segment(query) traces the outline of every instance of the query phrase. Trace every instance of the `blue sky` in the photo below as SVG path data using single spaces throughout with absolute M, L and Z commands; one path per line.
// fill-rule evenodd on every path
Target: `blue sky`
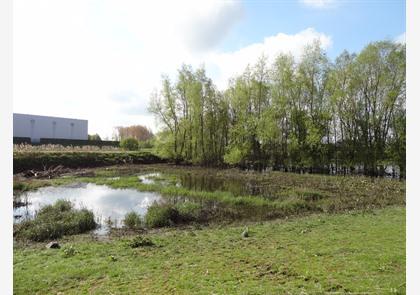
M 13 0 L 13 112 L 85 119 L 89 119 L 89 134 L 98 133 L 103 137 L 111 137 L 115 126 L 145 125 L 155 131 L 159 130 L 159 124 L 147 110 L 151 94 L 160 89 L 162 73 L 174 79 L 178 68 L 184 63 L 197 67 L 204 65 L 209 76 L 220 90 L 226 89 L 229 79 L 241 73 L 248 64 L 252 65 L 263 53 L 270 63 L 279 53 L 290 53 L 298 59 L 304 47 L 318 38 L 330 57 L 334 58 L 345 49 L 356 53 L 370 42 L 385 39 L 396 40 L 405 33 L 405 1 L 391 0 L 374 1 L 304 0 L 271 1 L 169 0 L 143 1 L 129 0 Z
M 328 49 L 328 53 L 331 57 L 335 57 L 345 49 L 352 52 L 360 51 L 364 46 L 370 42 L 388 38 L 392 40 L 406 31 L 406 20 L 405 15 L 406 3 L 402 0 L 376 0 L 336 1 L 319 8 L 307 5 L 299 1 L 283 1 L 244 1 L 244 18 L 232 30 L 229 36 L 223 41 L 223 47 L 227 50 L 235 50 L 247 44 L 261 41 L 264 37 L 274 35 L 280 32 L 288 34 L 294 34 L 307 28 L 311 27 L 332 37 L 334 45 Z

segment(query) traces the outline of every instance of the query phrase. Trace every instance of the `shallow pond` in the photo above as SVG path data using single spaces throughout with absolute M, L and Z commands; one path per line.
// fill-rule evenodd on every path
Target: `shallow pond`
M 63 199 L 71 201 L 77 208 L 85 208 L 92 210 L 101 228 L 96 231 L 99 235 L 107 232 L 106 220 L 112 220 L 113 226 L 122 227 L 122 220 L 127 212 L 134 211 L 143 216 L 146 214 L 148 207 L 156 201 L 161 201 L 162 197 L 158 194 L 153 192 L 142 192 L 132 189 L 116 189 L 103 185 L 98 185 L 90 183 L 78 183 L 78 184 L 56 187 L 48 187 L 37 189 L 39 190 L 25 193 L 20 196 L 20 206 L 14 208 L 14 221 L 19 222 L 27 218 L 33 218 L 34 214 L 43 206 L 55 203 L 58 199 Z
M 189 190 L 213 192 L 216 191 L 220 191 L 229 192 L 236 196 L 249 195 L 257 196 L 258 195 L 265 198 L 272 198 L 274 193 L 280 188 L 276 185 L 264 186 L 253 180 L 236 178 L 223 178 L 214 174 L 188 173 L 177 175 L 173 179 L 168 179 L 165 173 L 156 172 L 153 173 L 138 175 L 139 181 L 145 184 L 173 185 L 179 187 L 187 188 Z
M 204 191 L 208 191 L 212 192 L 217 191 L 226 191 L 231 193 L 236 196 L 245 195 L 259 195 L 262 197 L 270 198 L 273 192 L 267 187 L 262 186 L 255 181 L 245 180 L 247 179 L 229 178 L 224 178 L 218 177 L 214 175 L 202 174 L 192 174 L 188 173 L 180 176 L 179 186 L 184 187 L 190 190 Z

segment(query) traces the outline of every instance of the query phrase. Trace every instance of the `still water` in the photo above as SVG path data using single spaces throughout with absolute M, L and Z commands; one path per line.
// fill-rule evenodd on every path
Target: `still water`
M 90 183 L 79 183 L 70 185 L 57 187 L 48 187 L 37 189 L 39 190 L 25 193 L 20 196 L 21 206 L 15 207 L 13 213 L 15 222 L 19 222 L 24 219 L 33 218 L 37 210 L 46 205 L 52 204 L 61 199 L 69 200 L 74 204 L 76 208 L 86 208 L 93 211 L 97 220 L 101 227 L 97 232 L 99 234 L 107 232 L 106 220 L 111 220 L 116 227 L 121 227 L 123 218 L 127 212 L 134 211 L 143 216 L 145 215 L 149 206 L 154 202 L 158 202 L 163 199 L 159 194 L 152 192 L 142 192 L 132 189 L 116 189 L 103 185 L 98 185 Z

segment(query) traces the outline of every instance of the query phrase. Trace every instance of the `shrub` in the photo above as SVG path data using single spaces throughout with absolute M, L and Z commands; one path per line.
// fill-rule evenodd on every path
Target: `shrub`
M 180 221 L 185 222 L 193 221 L 197 221 L 201 218 L 202 208 L 199 204 L 191 202 L 182 202 L 184 203 L 179 203 L 176 205 L 176 209 L 178 212 L 179 217 Z
M 93 141 L 101 141 L 101 136 L 100 138 L 99 134 L 95 133 L 97 134 L 89 135 L 88 136 L 88 140 Z
M 179 214 L 177 210 L 171 206 L 166 204 L 159 204 L 155 202 L 155 203 L 150 206 L 146 214 L 145 219 L 146 226 L 151 227 L 163 227 L 171 225 L 175 223 L 179 220 Z
M 128 246 L 132 248 L 135 248 L 149 246 L 154 246 L 154 244 L 150 239 L 142 237 L 143 236 L 138 236 L 128 242 Z
M 141 221 L 140 217 L 136 212 L 132 211 L 126 214 L 124 220 L 123 219 L 124 226 L 130 229 L 135 229 L 140 227 L 141 225 Z
M 35 241 L 42 241 L 59 238 L 65 235 L 79 234 L 96 228 L 96 224 L 93 212 L 86 209 L 75 209 L 70 201 L 59 200 L 53 205 L 47 205 L 40 209 L 33 220 L 28 220 L 14 226 L 14 235 L 18 238 L 27 239 Z
M 72 203 L 70 201 L 60 199 L 62 200 L 57 200 L 54 205 L 50 205 L 45 207 L 42 209 L 41 209 L 40 213 L 43 214 L 49 210 L 57 211 L 59 212 L 63 212 L 70 211 L 73 207 Z
M 88 210 L 89 209 L 82 209 L 78 212 L 79 213 L 74 215 L 75 224 L 77 224 L 77 233 L 80 233 L 88 231 L 95 228 L 96 226 L 95 220 L 93 212 Z
M 152 140 L 148 140 L 144 141 L 139 141 L 139 148 L 145 149 L 149 148 L 153 148 L 154 145 Z
M 121 148 L 126 149 L 124 150 L 134 151 L 139 149 L 139 143 L 137 139 L 133 138 L 127 138 L 122 140 L 121 140 L 120 144 Z
M 236 147 L 232 148 L 224 155 L 224 162 L 227 162 L 225 163 L 233 165 L 241 163 L 244 159 L 245 158 L 245 154 L 244 151 Z

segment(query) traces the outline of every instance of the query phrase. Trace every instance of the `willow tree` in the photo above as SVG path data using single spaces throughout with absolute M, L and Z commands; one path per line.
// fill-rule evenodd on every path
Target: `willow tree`
M 405 170 L 405 46 L 388 41 L 370 43 L 358 54 L 351 54 L 345 51 L 332 63 L 318 41 L 305 48 L 301 57 L 296 60 L 292 55 L 280 54 L 271 65 L 263 55 L 254 65 L 249 65 L 243 73 L 230 80 L 228 88 L 222 92 L 217 90 L 211 79 L 207 77 L 204 68 L 193 70 L 191 66 L 183 65 L 178 72 L 178 76 L 173 84 L 164 76 L 161 90 L 152 96 L 150 109 L 161 121 L 165 127 L 160 136 L 161 147 L 173 158 L 199 164 L 212 165 L 233 164 L 239 166 L 260 169 L 271 165 L 274 169 L 297 170 L 328 169 L 332 167 L 338 172 L 360 166 L 369 174 L 376 175 L 380 166 L 396 163 L 401 169 Z
M 177 160 L 182 160 L 195 163 L 208 164 L 212 163 L 217 165 L 222 163 L 222 158 L 225 152 L 224 149 L 227 145 L 227 121 L 228 106 L 223 96 L 218 92 L 213 83 L 206 75 L 204 69 L 201 68 L 195 71 L 189 66 L 184 65 L 178 72 L 177 79 L 173 85 L 166 76 L 163 78 L 161 91 L 152 95 L 149 110 L 156 115 L 165 126 L 164 134 L 169 138 L 162 139 L 163 146 L 160 147 L 165 151 L 169 151 L 169 156 L 173 157 Z
M 361 106 L 360 111 L 356 116 L 359 120 L 360 126 L 360 143 L 362 147 L 363 163 L 368 170 L 370 174 L 377 174 L 378 163 L 385 161 L 385 149 L 392 124 L 393 114 L 398 103 L 405 100 L 405 46 L 389 41 L 382 41 L 369 44 L 356 58 L 355 71 L 354 77 L 358 84 L 358 90 L 356 99 Z

